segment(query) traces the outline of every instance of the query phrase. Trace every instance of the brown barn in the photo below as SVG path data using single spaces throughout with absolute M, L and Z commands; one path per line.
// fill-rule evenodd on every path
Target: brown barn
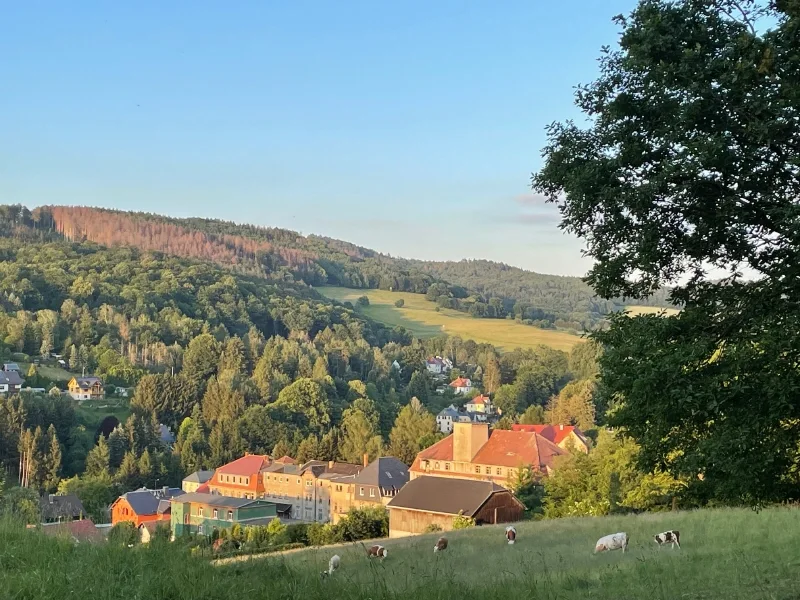
M 453 518 L 460 512 L 464 515 L 473 517 L 478 525 L 514 522 L 522 518 L 524 506 L 510 491 L 492 482 L 441 477 L 421 476 L 407 483 L 388 504 L 390 537 L 401 537 L 425 532 L 427 528 L 433 525 L 439 526 L 443 532 L 452 529 Z

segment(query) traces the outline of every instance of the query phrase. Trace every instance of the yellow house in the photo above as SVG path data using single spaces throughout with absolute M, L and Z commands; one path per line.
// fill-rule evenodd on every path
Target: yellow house
M 103 399 L 105 394 L 103 381 L 97 377 L 89 376 L 91 377 L 74 377 L 69 381 L 68 386 L 69 393 L 73 399 L 79 400 L 96 399 Z

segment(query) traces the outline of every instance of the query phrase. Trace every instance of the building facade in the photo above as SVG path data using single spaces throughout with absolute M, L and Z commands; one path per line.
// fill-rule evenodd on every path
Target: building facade
M 214 471 L 210 470 L 199 470 L 189 475 L 182 480 L 182 490 L 187 493 L 197 492 L 201 485 L 206 484 L 214 476 Z
M 356 475 L 335 477 L 330 479 L 331 517 L 334 523 L 338 523 L 351 509 L 358 509 L 374 506 L 386 506 L 408 482 L 410 477 L 407 465 L 393 457 L 379 457 Z
M 227 529 L 238 523 L 243 526 L 265 525 L 277 517 L 277 508 L 274 503 L 258 499 L 236 498 L 227 497 L 216 494 L 195 493 L 182 494 L 172 500 L 170 526 L 174 537 L 191 534 L 211 536 L 214 530 Z
M 103 399 L 105 396 L 105 391 L 102 379 L 95 377 L 73 377 L 68 383 L 68 390 L 71 397 L 76 400 L 83 400 L 92 399 L 90 400 Z
M 156 489 L 158 490 L 144 488 L 123 494 L 111 505 L 112 524 L 115 525 L 120 522 L 128 521 L 137 526 L 150 521 L 170 521 L 170 499 L 185 493 L 179 488 L 166 488 Z
M 487 480 L 503 485 L 516 476 L 519 467 L 531 467 L 535 473 L 541 476 L 551 473 L 555 457 L 567 454 L 566 451 L 534 432 L 495 430 L 490 432 L 488 423 L 455 423 L 452 434 L 418 454 L 409 471 L 412 479 L 425 475 L 454 478 Z

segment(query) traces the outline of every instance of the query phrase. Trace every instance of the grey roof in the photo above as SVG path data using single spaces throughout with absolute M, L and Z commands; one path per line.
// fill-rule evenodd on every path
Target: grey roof
M 75 494 L 61 495 L 46 495 L 40 497 L 39 503 L 42 521 L 68 518 L 71 519 L 80 518 L 86 514 L 85 510 L 79 498 Z
M 124 493 L 120 498 L 126 499 L 134 512 L 138 515 L 152 515 L 158 513 L 160 502 L 163 499 L 167 499 L 185 494 L 181 488 L 166 488 L 155 490 L 143 488 L 135 491 Z
M 175 437 L 169 427 L 163 424 L 159 424 L 159 433 L 160 439 L 163 443 L 167 444 L 171 444 L 175 442 Z
M 202 484 L 210 480 L 213 476 L 215 471 L 211 470 L 199 470 L 184 478 L 182 481 Z
M 303 473 L 310 468 L 315 477 L 319 477 L 324 473 L 340 475 L 355 475 L 362 471 L 363 467 L 361 465 L 339 462 L 334 462 L 331 465 L 329 462 L 312 460 L 304 464 L 300 467 L 300 473 Z
M 3 368 L 5 371 L 9 371 L 14 370 L 18 371 L 20 368 L 17 363 L 11 362 L 7 363 L 4 363 Z
M 377 486 L 384 490 L 398 490 L 404 486 L 409 480 L 409 474 L 407 465 L 393 457 L 380 457 L 371 463 L 353 479 L 353 483 Z
M 274 503 L 259 499 L 236 498 L 218 495 L 219 494 L 199 493 L 198 492 L 182 494 L 177 500 L 180 502 L 192 503 L 191 502 L 204 504 L 212 506 L 218 506 L 230 508 L 240 508 L 247 505 L 259 502 L 269 504 L 274 504 Z
M 461 511 L 468 516 L 476 514 L 489 498 L 494 494 L 500 492 L 508 492 L 505 488 L 489 481 L 427 476 L 423 476 L 415 479 L 406 484 L 388 504 L 389 508 L 401 508 L 456 515 Z
M 0 371 L 0 383 L 12 385 L 22 385 L 24 382 L 24 380 L 17 371 Z
M 440 411 L 437 416 L 442 417 L 446 417 L 448 416 L 452 418 L 459 418 L 459 411 L 452 405 Z

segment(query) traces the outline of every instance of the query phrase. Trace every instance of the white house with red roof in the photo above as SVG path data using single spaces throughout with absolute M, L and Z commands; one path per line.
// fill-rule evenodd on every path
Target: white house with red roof
M 565 450 L 576 449 L 584 453 L 588 453 L 590 446 L 589 440 L 581 430 L 575 426 L 571 425 L 528 425 L 514 424 L 511 431 L 520 431 L 535 432 Z
M 490 398 L 481 394 L 472 399 L 464 405 L 467 412 L 472 413 L 480 413 L 488 415 L 494 414 L 496 409 Z
M 463 377 L 459 377 L 453 381 L 449 385 L 451 389 L 453 389 L 456 394 L 467 394 L 473 391 L 472 381 L 468 378 Z

